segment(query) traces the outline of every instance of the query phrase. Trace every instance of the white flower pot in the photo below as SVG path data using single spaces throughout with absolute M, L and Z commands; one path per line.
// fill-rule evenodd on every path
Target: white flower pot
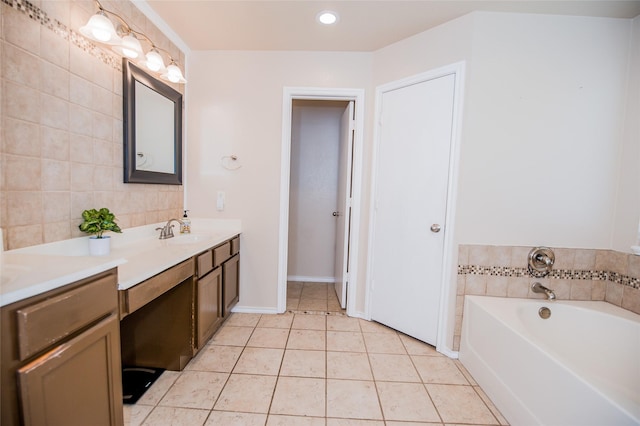
M 102 238 L 98 238 L 95 236 L 89 238 L 89 251 L 90 255 L 95 256 L 106 256 L 110 254 L 110 237 L 108 236 Z

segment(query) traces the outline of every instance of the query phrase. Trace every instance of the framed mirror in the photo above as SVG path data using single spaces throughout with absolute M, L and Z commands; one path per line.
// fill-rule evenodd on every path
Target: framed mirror
M 124 155 L 124 183 L 167 184 L 182 185 L 182 94 L 148 74 L 128 60 L 123 58 L 123 105 Z

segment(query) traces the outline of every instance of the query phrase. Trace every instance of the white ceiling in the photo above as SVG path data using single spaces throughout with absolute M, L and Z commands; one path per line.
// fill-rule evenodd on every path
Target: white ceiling
M 631 18 L 640 15 L 640 0 L 574 0 L 562 1 L 540 0 L 500 0 L 496 1 L 474 0 L 415 0 L 411 1 L 391 0 L 351 0 L 329 1 L 303 0 L 278 1 L 262 0 L 255 1 L 235 0 L 145 0 L 148 5 L 184 42 L 190 50 L 293 50 L 316 51 L 373 51 L 468 13 L 476 10 L 626 18 Z M 315 21 L 316 14 L 326 8 L 339 13 L 340 22 L 332 26 L 322 26 Z

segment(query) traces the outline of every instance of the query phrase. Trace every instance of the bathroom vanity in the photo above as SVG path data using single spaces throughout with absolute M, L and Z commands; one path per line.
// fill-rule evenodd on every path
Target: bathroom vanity
M 2 253 L 0 308 L 1 358 L 0 374 L 2 389 L 0 408 L 2 425 L 62 424 L 67 425 L 123 425 L 121 365 L 153 367 L 180 371 L 206 343 L 228 316 L 239 297 L 240 224 L 236 221 L 200 220 L 191 226 L 201 233 L 177 236 L 171 240 L 158 240 L 155 224 L 127 230 L 112 240 L 111 255 L 101 258 L 86 256 L 86 237 Z

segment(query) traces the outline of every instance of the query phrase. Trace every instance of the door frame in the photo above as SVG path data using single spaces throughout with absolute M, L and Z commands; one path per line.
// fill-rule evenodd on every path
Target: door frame
M 371 320 L 371 305 L 373 248 L 375 220 L 378 162 L 380 139 L 380 122 L 382 115 L 382 95 L 386 92 L 406 87 L 449 75 L 455 75 L 451 140 L 445 216 L 442 274 L 436 346 L 436 350 L 452 358 L 457 358 L 457 352 L 453 351 L 453 330 L 455 323 L 455 312 L 457 281 L 457 245 L 454 237 L 460 149 L 460 138 L 462 123 L 465 71 L 465 61 L 461 61 L 381 85 L 376 87 L 373 151 L 371 181 L 368 253 L 367 258 L 367 272 L 365 301 L 366 309 L 366 318 Z
M 364 128 L 364 89 L 297 87 L 284 87 L 283 92 L 282 117 L 281 177 L 280 190 L 279 245 L 278 276 L 278 293 L 277 312 L 282 313 L 286 311 L 288 246 L 290 174 L 291 162 L 291 132 L 293 100 L 355 101 L 355 130 L 352 169 L 352 214 L 350 236 L 350 253 L 348 266 L 349 274 L 347 293 L 347 315 L 352 316 L 356 314 L 357 267 L 361 201 L 363 140 Z

